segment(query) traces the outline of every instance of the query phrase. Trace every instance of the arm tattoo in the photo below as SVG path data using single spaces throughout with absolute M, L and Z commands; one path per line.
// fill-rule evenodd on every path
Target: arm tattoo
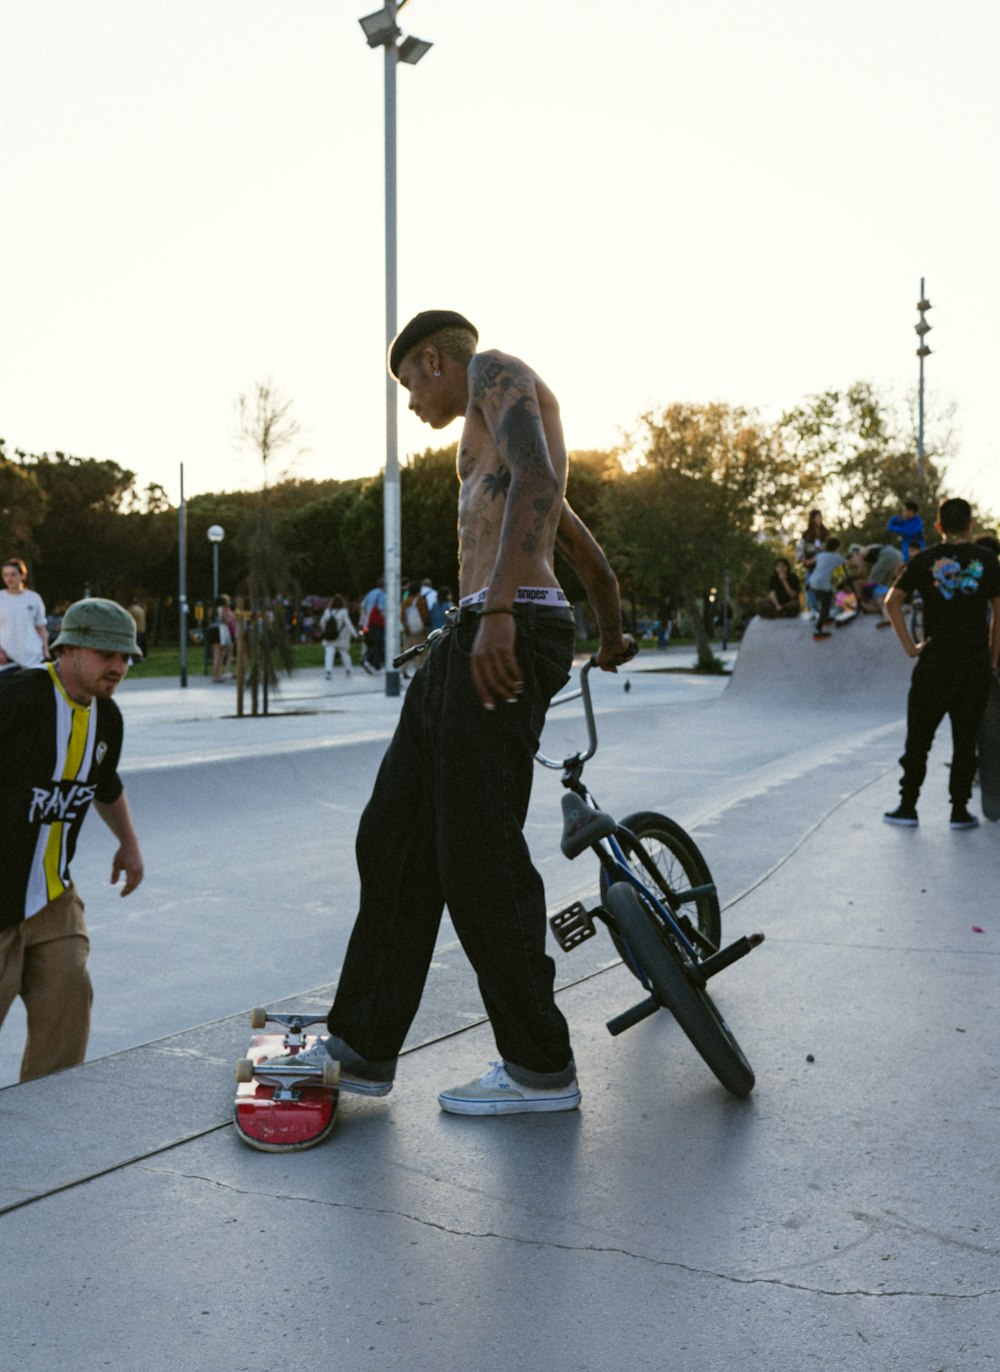
M 485 474 L 484 484 L 492 500 L 494 500 L 499 496 L 506 496 L 510 486 L 511 476 L 508 468 L 501 466 L 498 472 Z
M 470 364 L 469 373 L 472 393 L 493 432 L 501 458 L 510 469 L 533 472 L 550 468 L 551 464 L 532 375 L 514 369 L 505 361 L 491 355 L 476 355 Z

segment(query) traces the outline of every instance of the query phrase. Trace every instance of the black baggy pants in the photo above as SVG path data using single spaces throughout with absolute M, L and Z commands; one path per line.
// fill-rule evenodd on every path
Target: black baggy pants
M 568 680 L 576 634 L 569 613 L 529 606 L 518 609 L 516 650 L 525 683 L 520 700 L 485 711 L 472 686 L 470 655 L 479 617 L 464 611 L 460 622 L 430 649 L 427 661 L 408 686 L 398 725 L 360 823 L 356 846 L 361 885 L 360 908 L 328 1020 L 330 1033 L 354 1052 L 343 1056 L 353 1070 L 388 1080 L 421 998 L 445 903 L 476 976 L 501 1056 L 524 1085 L 562 1085 L 572 1061 L 568 1027 L 554 999 L 554 961 L 545 953 L 546 907 L 542 881 L 532 863 L 523 832 L 530 794 L 534 757 L 550 699 Z
M 949 789 L 952 804 L 966 804 L 970 798 L 977 765 L 977 735 L 988 702 L 991 676 L 988 657 L 944 662 L 921 657 L 914 670 L 908 698 L 906 746 L 900 761 L 903 771 L 900 787 L 902 804 L 914 806 L 926 774 L 927 759 L 938 726 L 946 714 L 950 718 L 952 733 L 952 755 Z

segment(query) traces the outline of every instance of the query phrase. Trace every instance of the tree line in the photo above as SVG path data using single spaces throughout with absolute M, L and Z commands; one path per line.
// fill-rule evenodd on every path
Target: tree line
M 733 611 L 749 611 L 766 583 L 775 556 L 789 554 L 814 506 L 844 543 L 884 541 L 886 521 L 908 497 L 919 501 L 928 525 L 943 491 L 951 440 L 946 432 L 917 464 L 912 421 L 900 418 L 870 383 L 859 382 L 844 390 L 816 394 L 769 423 L 750 410 L 721 403 L 675 404 L 644 414 L 620 447 L 571 453 L 567 498 L 604 546 L 620 580 L 628 617 L 641 616 L 668 596 L 696 623 L 706 593 L 728 583 Z M 135 474 L 113 460 L 11 451 L 0 439 L 0 527 L 3 555 L 24 557 L 34 585 L 51 607 L 89 594 L 146 601 L 163 632 L 177 632 L 178 514 L 159 484 L 138 488 Z M 267 465 L 276 428 L 254 426 L 252 415 L 246 429 L 265 461 L 261 490 L 200 494 L 186 502 L 188 599 L 208 600 L 212 591 L 212 550 L 206 531 L 216 523 L 226 531 L 220 550 L 220 589 L 233 595 L 284 595 L 296 603 L 304 594 L 361 596 L 383 572 L 382 475 L 346 480 L 284 480 L 269 484 Z M 457 574 L 457 508 L 456 445 L 415 454 L 401 466 L 402 574 L 454 587 Z M 557 568 L 570 598 L 584 598 L 568 567 Z M 286 405 L 277 406 L 289 432 L 295 430 Z

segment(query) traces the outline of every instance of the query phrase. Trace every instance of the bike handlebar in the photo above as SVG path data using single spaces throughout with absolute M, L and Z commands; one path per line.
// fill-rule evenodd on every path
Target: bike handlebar
M 552 759 L 540 752 L 536 752 L 535 759 L 539 764 L 551 769 L 563 769 L 582 764 L 593 756 L 597 747 L 597 732 L 588 677 L 591 670 L 598 665 L 596 657 L 592 656 L 580 670 L 580 685 L 578 689 L 559 696 L 550 702 L 550 707 L 582 698 L 588 737 L 587 750 L 562 760 Z

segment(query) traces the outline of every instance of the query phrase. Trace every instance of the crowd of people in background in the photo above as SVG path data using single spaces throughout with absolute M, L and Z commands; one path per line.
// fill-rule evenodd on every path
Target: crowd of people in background
M 812 509 L 791 554 L 776 557 L 764 594 L 745 609 L 766 619 L 799 619 L 807 615 L 817 642 L 831 637 L 831 626 L 842 626 L 858 615 L 875 616 L 879 628 L 890 627 L 884 601 L 905 562 L 928 545 L 918 504 L 910 499 L 887 521 L 885 541 L 847 546 L 825 526 L 821 510 Z M 282 623 L 289 642 L 322 645 L 325 680 L 333 681 L 339 670 L 346 681 L 357 667 L 372 677 L 386 668 L 385 634 L 387 607 L 384 580 L 380 577 L 362 597 L 307 595 L 297 605 L 288 597 L 276 597 L 268 613 Z M 18 663 L 26 666 L 47 660 L 47 645 L 59 632 L 64 605 L 47 611 L 39 595 L 28 587 L 28 571 L 23 561 L 13 557 L 3 564 L 3 589 L 0 593 L 0 671 Z M 216 685 L 234 680 L 240 624 L 230 596 L 222 594 L 205 606 L 195 603 L 192 642 L 205 644 L 206 671 Z M 414 647 L 443 625 L 446 610 L 453 604 L 453 591 L 426 578 L 402 580 L 399 611 L 403 652 Z M 679 616 L 670 594 L 661 595 L 654 618 L 634 624 L 637 635 L 654 639 L 662 651 L 676 634 L 688 632 L 683 611 Z M 150 615 L 140 596 L 121 597 L 136 625 L 137 640 L 145 653 Z M 404 680 L 418 671 L 424 658 L 418 654 L 403 667 Z M 717 627 L 706 598 L 705 621 L 710 634 Z M 986 547 L 1000 546 L 997 539 L 985 534 L 980 541 Z M 730 624 L 739 619 L 730 606 Z
M 899 548 L 891 539 L 865 545 L 852 542 L 844 553 L 841 540 L 826 527 L 820 510 L 810 510 L 805 528 L 794 549 L 794 562 L 784 555 L 776 559 L 765 595 L 758 602 L 757 613 L 765 619 L 798 619 L 805 610 L 814 626 L 813 635 L 818 642 L 831 637 L 830 624 L 846 624 L 858 614 L 878 616 L 878 627 L 890 627 L 885 608 L 886 595 L 910 557 L 927 546 L 918 504 L 910 499 L 888 520 L 886 532 L 900 540 Z

